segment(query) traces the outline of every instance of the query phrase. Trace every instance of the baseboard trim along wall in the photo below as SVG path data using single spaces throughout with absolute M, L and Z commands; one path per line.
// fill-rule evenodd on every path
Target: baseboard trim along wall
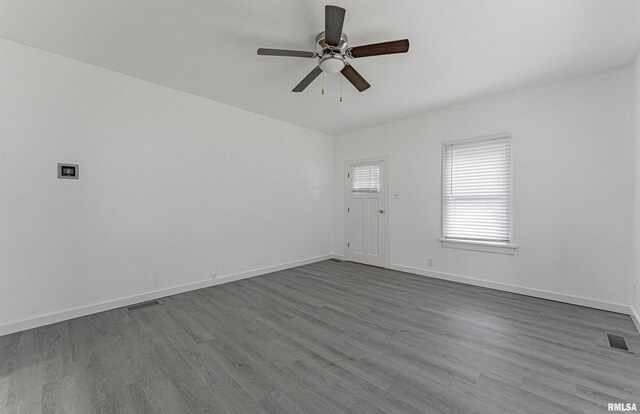
M 59 311 L 13 322 L 0 326 L 0 336 L 76 318 L 131 305 L 137 303 L 231 282 L 318 262 L 332 258 L 345 260 L 345 256 L 338 254 L 329 254 L 250 270 L 181 285 L 156 290 L 98 303 Z M 636 327 L 640 333 L 640 316 L 636 310 L 630 306 L 557 293 L 514 285 L 495 282 L 477 278 L 440 272 L 396 264 L 389 264 L 389 269 L 418 275 L 457 282 L 535 297 L 625 314 L 629 314 Z
M 390 264 L 389 269 L 400 271 L 413 274 L 478 286 L 545 299 L 609 311 L 626 314 L 631 314 L 632 310 L 628 305 L 605 302 L 577 296 L 563 294 L 531 288 L 514 285 L 495 282 L 477 278 L 434 271 L 413 267 L 396 264 Z
M 563 294 L 508 284 L 499 283 L 477 278 L 440 272 L 392 263 L 388 268 L 390 269 L 418 275 L 457 282 L 519 294 L 571 304 L 583 306 L 620 313 L 628 314 L 631 318 L 640 333 L 640 315 L 633 307 L 626 305 L 600 301 L 581 297 Z M 332 257 L 341 260 L 346 260 L 345 254 L 333 254 Z
M 123 307 L 142 302 L 161 298 L 177 294 L 257 276 L 334 258 L 333 253 L 319 256 L 251 270 L 240 272 L 219 277 L 151 291 L 93 304 L 64 310 L 8 323 L 0 326 L 0 336 L 76 318 Z

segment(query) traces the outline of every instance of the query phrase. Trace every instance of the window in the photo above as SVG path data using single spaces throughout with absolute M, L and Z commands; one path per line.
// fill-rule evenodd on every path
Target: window
M 364 164 L 354 166 L 352 172 L 352 192 L 380 192 L 380 172 L 378 164 Z
M 456 241 L 482 245 L 507 246 L 512 249 L 516 247 L 512 242 L 512 219 L 511 215 L 512 191 L 511 138 L 507 135 L 444 144 L 443 151 L 443 199 L 442 242 Z

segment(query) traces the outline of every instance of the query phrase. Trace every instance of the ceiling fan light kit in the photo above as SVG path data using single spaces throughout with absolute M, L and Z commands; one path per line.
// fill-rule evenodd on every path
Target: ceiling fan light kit
M 291 91 L 300 93 L 322 73 L 335 74 L 340 72 L 360 93 L 371 86 L 347 61 L 348 59 L 408 52 L 410 42 L 406 39 L 354 47 L 348 47 L 348 37 L 342 31 L 346 10 L 338 6 L 326 5 L 325 10 L 325 31 L 320 33 L 316 38 L 316 46 L 317 52 L 261 48 L 257 50 L 258 55 L 313 58 L 318 58 L 318 65 Z
M 335 74 L 341 71 L 346 65 L 344 58 L 337 56 L 323 56 L 319 61 L 319 65 L 323 72 L 331 74 Z

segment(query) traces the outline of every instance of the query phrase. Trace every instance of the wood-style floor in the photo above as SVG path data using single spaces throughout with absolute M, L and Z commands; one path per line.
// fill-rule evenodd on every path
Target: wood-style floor
M 640 337 L 628 316 L 355 264 L 328 261 L 165 298 L 158 305 L 133 311 L 119 309 L 6 336 L 0 338 L 0 412 L 7 413 L 266 413 L 605 413 L 609 402 L 640 402 L 640 355 L 607 348 L 605 332 L 625 335 L 633 350 L 640 352 Z

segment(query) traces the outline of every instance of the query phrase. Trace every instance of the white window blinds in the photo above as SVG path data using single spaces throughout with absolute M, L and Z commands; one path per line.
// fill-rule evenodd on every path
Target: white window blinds
M 375 164 L 368 164 L 364 165 L 357 165 L 353 167 L 352 174 L 352 192 L 376 192 L 380 191 L 380 175 L 379 166 Z
M 509 136 L 444 145 L 443 176 L 443 238 L 495 242 L 510 242 L 511 236 L 511 140 Z

